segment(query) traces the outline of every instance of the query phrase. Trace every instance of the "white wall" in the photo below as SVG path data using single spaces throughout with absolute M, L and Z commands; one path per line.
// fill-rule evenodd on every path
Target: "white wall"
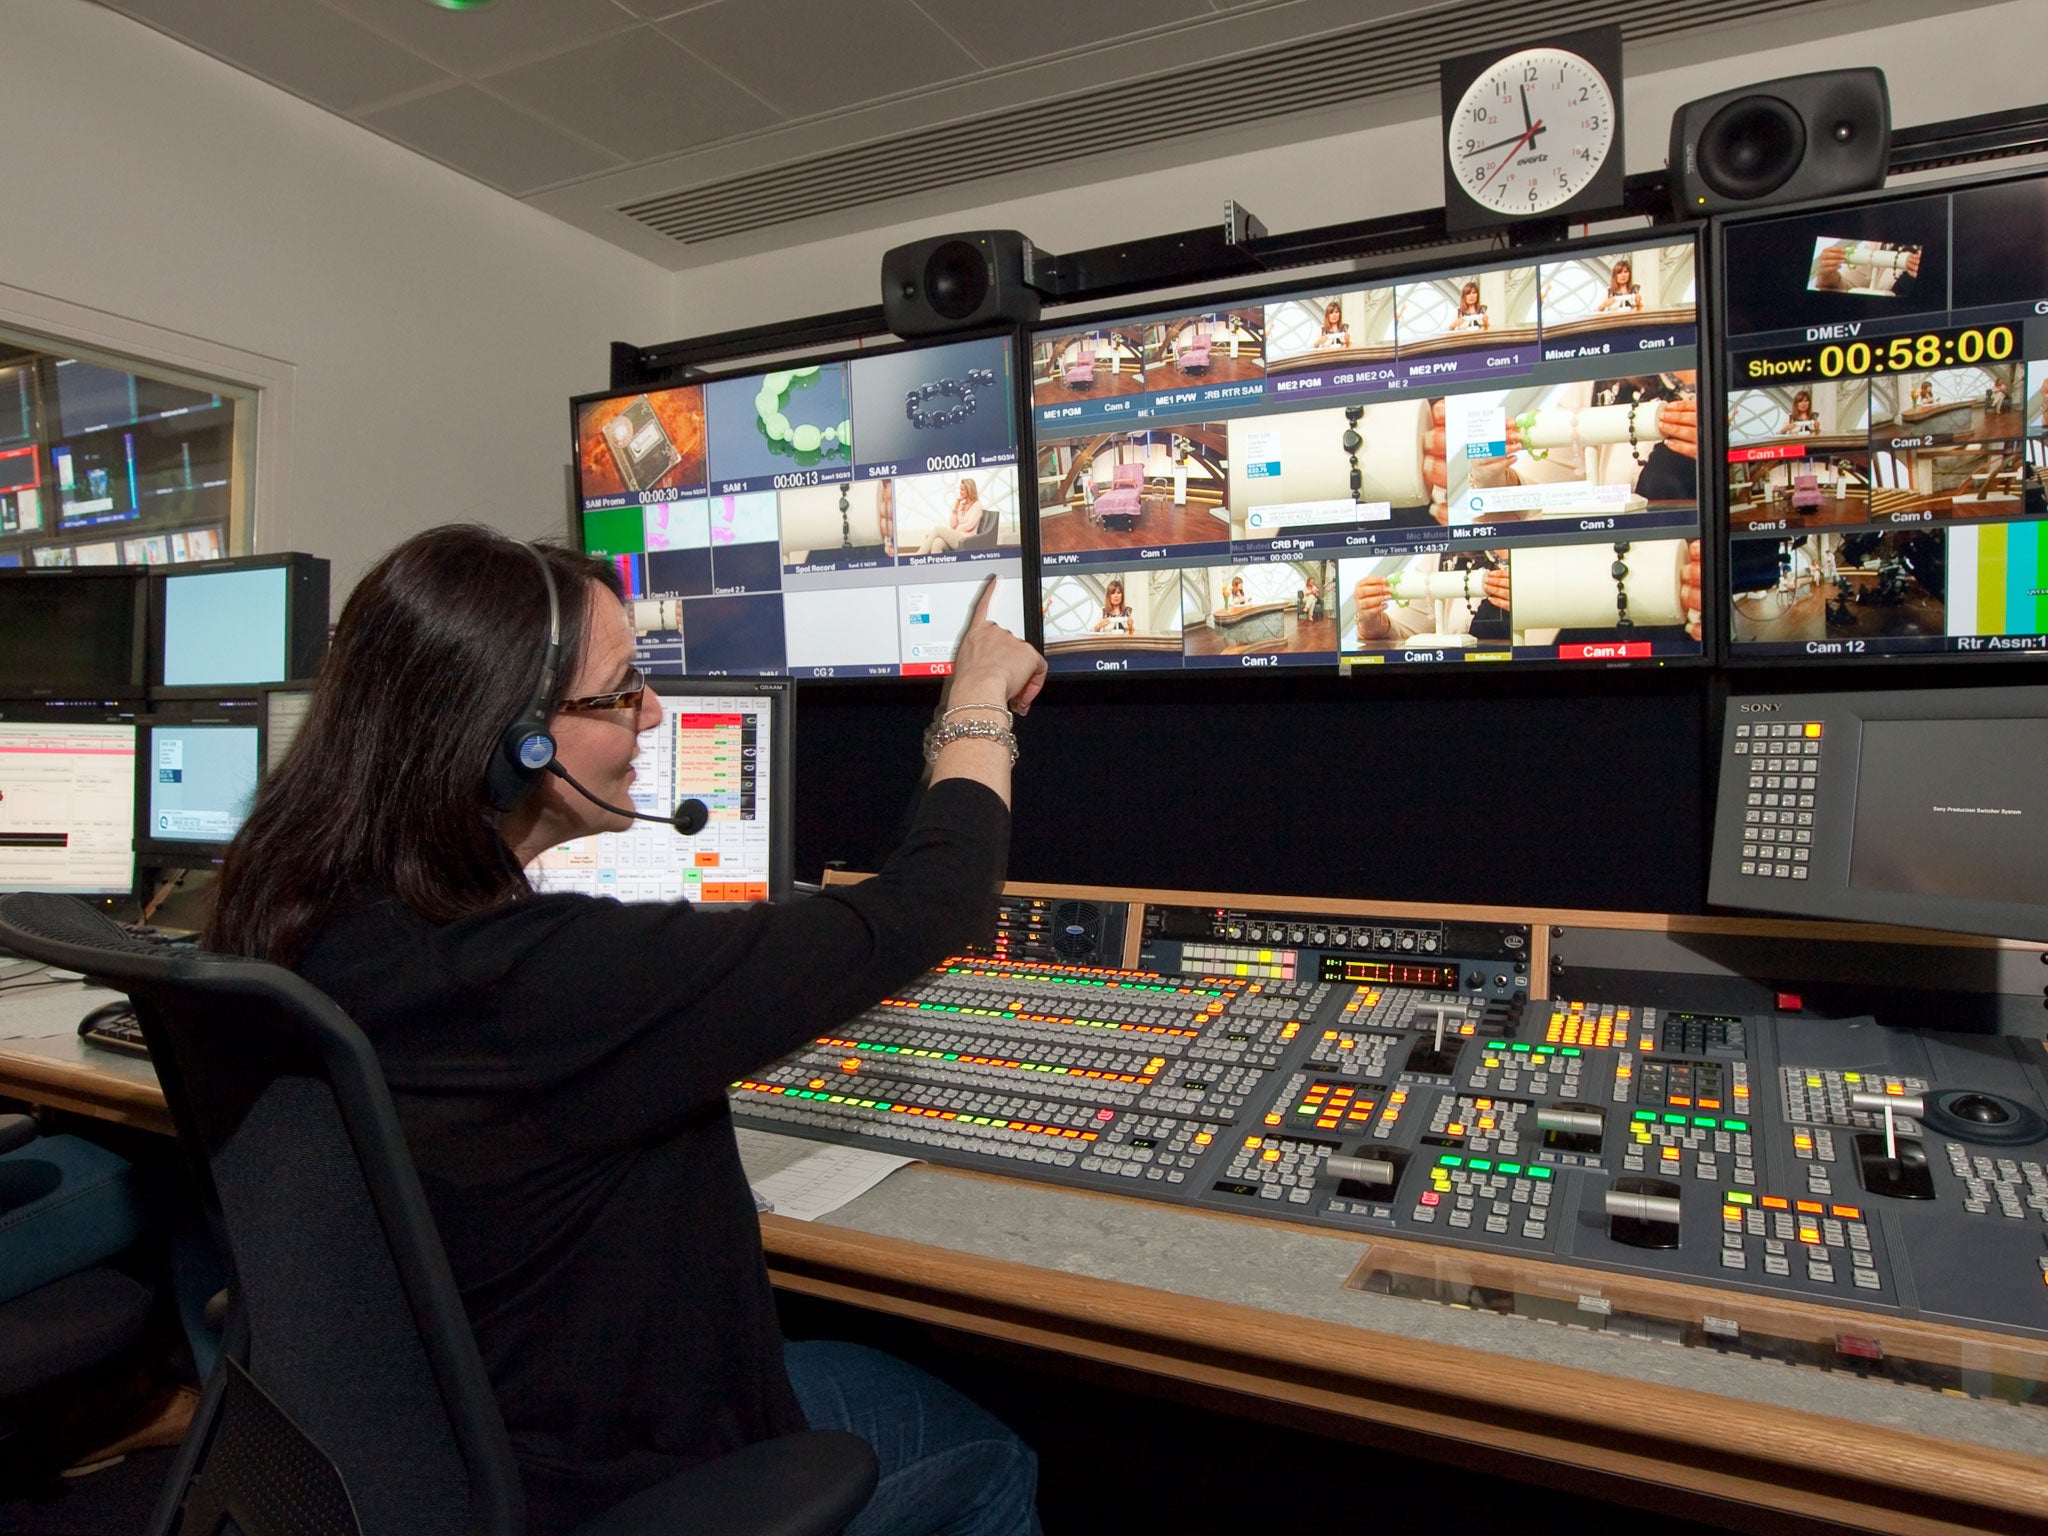
M 1028 197 L 678 273 L 678 337 L 877 303 L 880 256 L 890 247 L 932 234 L 990 228 L 1019 228 L 1046 251 L 1065 252 L 1219 222 L 1224 198 L 1236 197 L 1275 234 L 1441 205 L 1441 158 L 1434 93 L 1417 93 L 1414 121 L 1110 181 L 1079 195 L 1071 191 Z M 1832 68 L 1875 65 L 1887 72 L 1894 124 L 1904 126 L 2039 103 L 2046 94 L 2039 65 L 2048 18 L 2045 0 L 2011 0 L 1951 14 L 1684 67 L 1656 67 L 1683 54 L 1683 39 L 1629 55 L 1625 102 L 1627 168 L 1638 173 L 1663 167 L 1673 112 L 1686 102 L 1753 82 Z
M 407 533 L 443 520 L 479 519 L 527 536 L 564 530 L 570 439 L 567 397 L 606 385 L 608 341 L 664 339 L 673 333 L 673 276 L 85 0 L 0 0 L 0 141 L 8 145 L 0 283 L 287 363 L 294 406 L 281 492 L 256 513 L 260 547 L 306 549 L 335 561 L 336 605 L 366 564 Z

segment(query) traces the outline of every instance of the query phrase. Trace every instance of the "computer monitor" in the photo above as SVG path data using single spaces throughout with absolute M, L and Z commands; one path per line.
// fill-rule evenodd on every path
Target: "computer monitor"
M 1728 513 L 1730 661 L 1847 667 L 1905 660 L 2039 660 L 2048 650 L 2048 499 L 2048 322 L 2048 174 L 2032 173 L 1827 202 L 1727 221 L 1719 230 L 1723 365 L 1714 412 L 1727 426 L 1722 492 Z
M 1724 731 L 1708 898 L 1718 905 L 2048 941 L 2048 779 L 2039 770 L 2048 757 L 2048 686 L 1731 697 Z
M 37 711 L 32 705 L 0 708 L 0 890 L 49 892 L 91 897 L 129 897 L 136 887 L 135 828 L 137 792 L 137 728 L 133 722 L 110 719 L 104 711 Z
M 142 577 L 128 570 L 94 569 L 0 569 L 0 698 L 135 698 L 142 693 L 145 679 L 146 591 Z
M 1212 295 L 1177 305 L 1048 322 L 1032 332 L 1031 399 L 1045 650 L 1053 670 L 1080 674 L 1487 665 L 1657 665 L 1703 659 L 1688 600 L 1701 530 L 1694 393 L 1698 363 L 1697 242 L 1693 234 L 1642 233 L 1627 242 L 1573 243 L 1322 284 Z
M 262 773 L 267 776 L 276 770 L 295 741 L 310 706 L 311 686 L 309 682 L 295 681 L 265 687 L 258 690 L 262 739 Z
M 217 867 L 250 810 L 261 773 L 261 716 L 255 696 L 234 698 L 177 700 L 155 706 L 141 721 L 136 756 L 142 792 L 137 796 L 136 853 L 143 865 L 174 868 Z
M 1004 575 L 993 616 L 1020 634 L 1025 626 L 1019 469 L 1019 392 L 1013 338 L 1006 334 L 871 351 L 672 387 L 580 398 L 572 410 L 583 548 L 615 563 L 630 598 L 640 667 L 651 675 L 769 675 L 837 679 L 943 675 L 974 599 L 990 574 Z
M 165 567 L 150 576 L 153 593 L 149 679 L 152 690 L 161 696 L 187 692 L 203 694 L 311 677 L 325 651 L 328 619 L 328 561 L 302 553 L 286 553 Z
M 652 681 L 663 707 L 663 722 L 642 739 L 631 792 L 634 809 L 665 817 L 686 797 L 702 801 L 709 814 L 701 832 L 687 837 L 660 823 L 635 822 L 631 830 L 575 839 L 543 853 L 527 871 L 536 891 L 576 892 L 633 901 L 684 901 L 713 905 L 744 904 L 787 896 L 791 887 L 791 802 L 793 685 L 787 680 L 660 677 Z

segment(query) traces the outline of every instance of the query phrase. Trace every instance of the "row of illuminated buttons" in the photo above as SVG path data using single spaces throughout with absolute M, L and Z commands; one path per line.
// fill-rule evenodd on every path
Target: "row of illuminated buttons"
M 1771 862 L 1804 864 L 1811 860 L 1811 847 L 1747 843 L 1742 846 L 1742 855 L 1744 859 L 1765 863 Z M 1744 873 L 1751 872 L 1746 867 Z
M 1751 789 L 1746 795 L 1745 805 L 1751 807 L 1763 807 L 1811 810 L 1815 803 L 1815 796 L 1811 793 L 1793 794 Z
M 1744 876 L 1753 876 L 1761 878 L 1789 878 L 1804 880 L 1809 878 L 1809 868 L 1803 864 L 1779 864 L 1742 862 L 1739 866 L 1739 873 Z
M 1734 733 L 1738 740 L 1751 738 L 1777 740 L 1789 738 L 1818 740 L 1824 733 L 1824 723 L 1816 722 L 1798 722 L 1738 723 Z
M 1748 787 L 1753 790 L 1814 790 L 1816 786 L 1816 776 L 1812 774 L 1751 773 Z

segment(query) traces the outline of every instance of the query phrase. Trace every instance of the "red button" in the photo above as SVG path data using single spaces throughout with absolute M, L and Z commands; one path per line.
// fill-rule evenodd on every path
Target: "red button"
M 1421 1194 L 1420 1203 L 1425 1206 L 1437 1206 L 1441 1199 L 1436 1191 L 1426 1191 Z

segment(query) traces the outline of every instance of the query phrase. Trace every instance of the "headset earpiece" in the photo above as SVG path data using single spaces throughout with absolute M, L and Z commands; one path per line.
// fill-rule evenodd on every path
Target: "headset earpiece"
M 505 730 L 487 768 L 485 789 L 490 805 L 501 813 L 510 811 L 532 790 L 555 757 L 555 743 L 547 728 L 549 706 L 553 696 L 560 654 L 560 608 L 556 583 L 543 553 L 523 542 L 518 546 L 534 558 L 545 586 L 548 608 L 548 637 L 531 699 L 519 715 Z

